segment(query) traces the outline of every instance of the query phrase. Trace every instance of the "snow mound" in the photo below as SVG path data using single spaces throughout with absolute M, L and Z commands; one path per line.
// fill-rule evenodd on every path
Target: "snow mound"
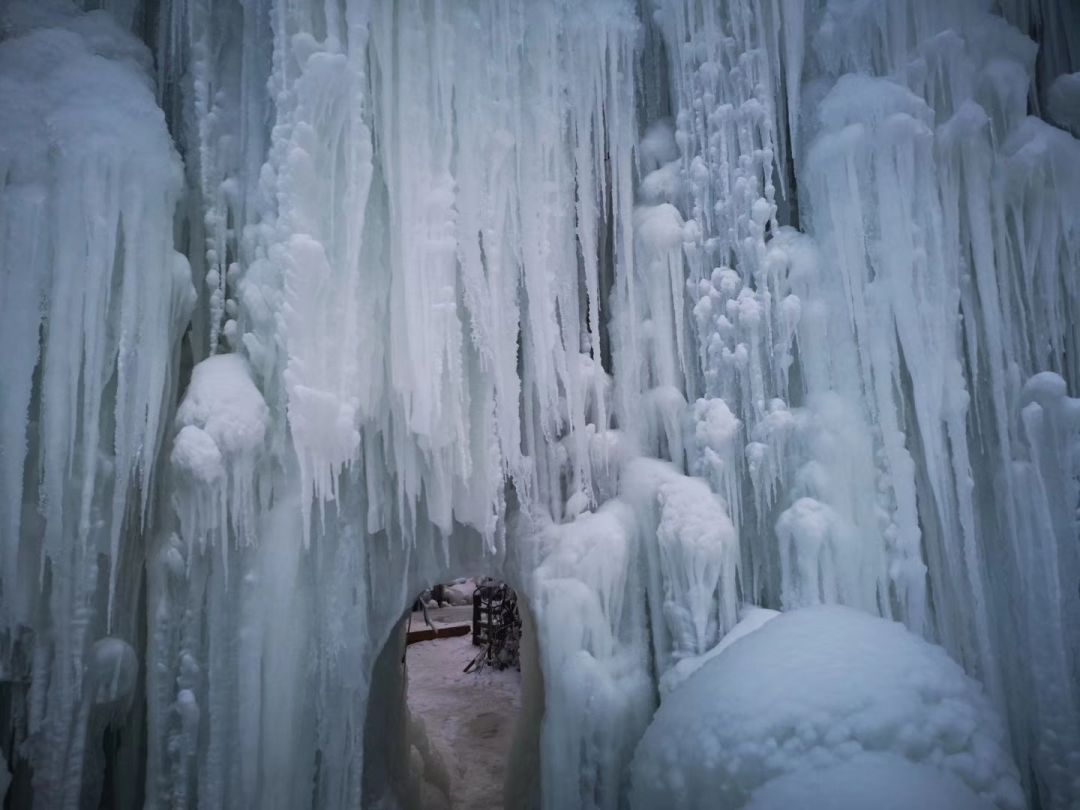
M 790 810 L 794 808 L 813 808 L 817 810 L 865 810 L 872 807 L 876 810 L 984 810 L 992 806 L 951 775 L 937 768 L 916 764 L 897 756 L 876 754 L 861 754 L 842 764 L 820 770 L 798 771 L 775 779 L 754 792 L 744 810 Z
M 872 753 L 934 769 L 959 782 L 991 807 L 1023 808 L 1024 800 L 999 720 L 980 689 L 943 650 L 908 632 L 902 625 L 839 606 L 819 606 L 794 611 L 774 618 L 705 665 L 666 697 L 638 746 L 632 765 L 632 806 L 637 810 L 745 806 L 756 790 L 781 777 L 836 769 L 840 779 L 855 759 Z M 879 774 L 869 773 L 863 778 L 891 785 L 900 771 L 881 766 Z M 821 791 L 834 791 L 838 808 L 854 798 L 822 783 Z M 787 790 L 783 785 L 771 787 L 760 802 L 772 802 Z

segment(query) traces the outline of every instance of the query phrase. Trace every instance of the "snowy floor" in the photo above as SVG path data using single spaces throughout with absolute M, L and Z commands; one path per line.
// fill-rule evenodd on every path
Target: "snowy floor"
M 466 674 L 462 671 L 477 652 L 470 635 L 416 643 L 407 649 L 408 685 L 408 702 L 412 712 L 422 718 L 433 746 L 441 756 L 449 773 L 451 809 L 468 808 L 472 810 L 491 810 L 503 807 L 502 797 L 506 764 L 515 721 L 520 705 L 521 674 L 517 670 L 493 671 Z

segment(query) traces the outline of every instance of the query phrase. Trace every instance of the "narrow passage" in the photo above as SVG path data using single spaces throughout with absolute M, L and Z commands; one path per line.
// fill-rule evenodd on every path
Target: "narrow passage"
M 516 718 L 520 707 L 521 673 L 515 666 L 501 671 L 486 667 L 477 672 L 462 672 L 480 650 L 472 644 L 471 633 L 464 635 L 417 642 L 407 647 L 408 686 L 407 698 L 411 713 L 423 721 L 432 746 L 441 758 L 449 775 L 451 810 L 501 810 L 507 762 Z M 470 606 L 428 609 L 429 620 L 438 628 L 471 622 L 472 610 Z M 425 627 L 422 614 L 416 611 L 412 618 L 412 629 Z

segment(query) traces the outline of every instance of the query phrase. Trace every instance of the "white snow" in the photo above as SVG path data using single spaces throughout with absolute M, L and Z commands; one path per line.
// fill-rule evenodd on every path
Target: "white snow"
M 914 783 L 912 791 L 935 791 L 940 784 L 979 807 L 1021 808 L 1026 805 L 1003 729 L 982 690 L 941 649 L 918 638 L 900 625 L 844 607 L 826 606 L 797 610 L 774 618 L 729 646 L 666 696 L 637 749 L 631 770 L 634 809 L 769 806 L 794 789 L 810 789 L 828 801 L 852 801 L 860 783 L 844 783 L 855 770 L 884 789 L 902 784 L 913 762 L 932 772 Z M 864 773 L 860 757 L 875 757 L 873 767 Z M 756 791 L 788 776 L 780 785 Z M 917 807 L 916 792 L 907 807 Z M 966 789 L 950 788 L 954 781 Z
M 186 393 L 177 411 L 176 420 L 182 431 L 193 426 L 213 442 L 222 457 L 231 460 L 257 451 L 263 443 L 267 434 L 269 413 L 266 404 L 253 384 L 244 358 L 236 353 L 211 356 L 194 367 Z
M 448 774 L 449 807 L 453 809 L 503 807 L 503 793 L 514 725 L 517 720 L 521 699 L 521 673 L 516 669 L 497 670 L 486 668 L 470 673 L 462 672 L 478 651 L 469 635 L 416 643 L 408 647 L 406 653 L 408 706 L 412 716 L 422 722 L 428 741 Z

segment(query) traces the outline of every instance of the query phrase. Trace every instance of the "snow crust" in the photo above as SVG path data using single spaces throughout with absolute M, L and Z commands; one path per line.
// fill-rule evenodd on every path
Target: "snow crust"
M 826 606 L 791 611 L 771 620 L 729 646 L 666 696 L 637 748 L 632 767 L 632 807 L 776 807 L 801 789 L 839 806 L 848 806 L 860 796 L 893 794 L 903 807 L 919 807 L 919 795 L 930 796 L 942 808 L 953 795 L 965 806 L 1016 808 L 1026 806 L 1017 771 L 1012 763 L 1004 731 L 984 693 L 940 648 L 925 642 L 900 625 L 847 608 Z
M 505 773 L 513 728 L 519 716 L 522 696 L 522 673 L 514 669 L 462 673 L 463 668 L 477 653 L 468 636 L 411 644 L 405 652 L 409 682 L 408 703 L 414 722 L 423 722 L 429 749 L 424 770 L 431 775 L 433 799 L 421 801 L 421 808 L 437 808 L 439 798 L 434 792 L 448 793 L 458 805 L 501 805 L 504 785 L 499 776 Z M 443 771 L 439 771 L 436 760 L 441 760 Z

